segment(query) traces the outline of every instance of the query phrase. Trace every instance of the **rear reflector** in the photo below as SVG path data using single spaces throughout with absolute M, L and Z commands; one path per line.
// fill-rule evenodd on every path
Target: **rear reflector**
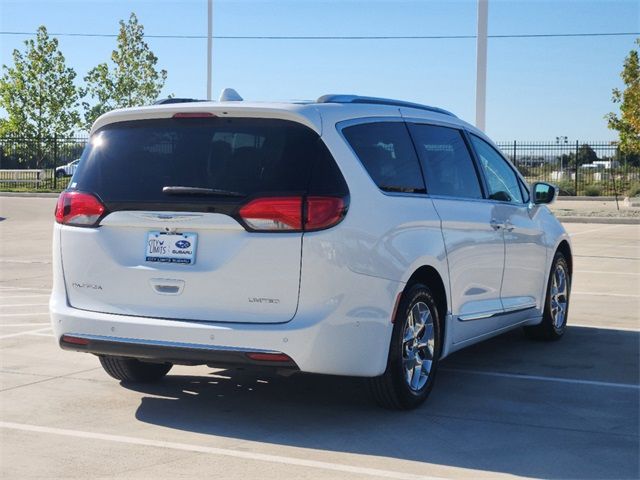
M 283 353 L 247 353 L 246 356 L 253 360 L 259 361 L 282 362 L 292 362 L 292 359 L 287 355 Z
M 315 196 L 307 197 L 297 196 L 295 197 L 268 197 L 252 200 L 240 209 L 239 214 L 243 221 L 251 230 L 260 231 L 310 231 L 328 228 L 340 222 L 346 213 L 345 201 L 338 197 L 327 197 Z
M 399 292 L 396 298 L 396 299 L 392 313 L 391 318 L 391 323 L 393 323 L 396 321 L 395 320 L 402 295 L 403 292 Z
M 84 338 L 75 337 L 66 335 L 63 335 L 61 339 L 62 342 L 67 343 L 79 345 L 87 345 L 89 344 L 89 340 Z
M 94 195 L 87 193 L 75 191 L 63 191 L 60 195 L 57 202 L 55 210 L 55 218 L 58 223 L 69 225 L 87 227 L 92 227 L 97 226 L 98 222 L 105 212 L 105 207 Z
M 173 115 L 173 118 L 210 118 L 215 117 L 217 116 L 210 112 L 178 112 Z

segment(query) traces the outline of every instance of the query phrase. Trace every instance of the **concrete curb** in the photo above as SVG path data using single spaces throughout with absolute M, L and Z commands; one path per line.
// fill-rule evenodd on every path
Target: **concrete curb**
M 578 216 L 568 216 L 564 217 L 560 216 L 555 217 L 562 223 L 572 223 L 595 224 L 617 224 L 636 225 L 640 225 L 640 218 L 632 217 L 590 217 L 586 216 L 582 217 Z
M 558 196 L 556 201 L 615 201 L 616 197 L 614 196 Z M 620 194 L 617 198 L 621 203 L 625 196 Z
M 60 194 L 55 192 L 0 192 L 0 197 L 26 197 L 53 198 L 57 198 Z

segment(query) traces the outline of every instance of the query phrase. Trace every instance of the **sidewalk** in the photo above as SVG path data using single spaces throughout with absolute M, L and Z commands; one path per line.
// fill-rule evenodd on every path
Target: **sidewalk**
M 615 200 L 605 199 L 573 200 L 558 200 L 549 207 L 557 217 L 562 221 L 566 223 L 625 223 L 640 224 L 640 207 L 628 207 L 624 205 L 623 198 L 619 198 L 617 206 Z

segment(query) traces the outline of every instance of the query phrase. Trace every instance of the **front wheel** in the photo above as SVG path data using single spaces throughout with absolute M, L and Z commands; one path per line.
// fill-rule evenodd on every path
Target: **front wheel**
M 531 338 L 543 340 L 557 340 L 561 338 L 566 330 L 571 286 L 571 277 L 569 268 L 566 260 L 564 256 L 561 252 L 556 252 L 550 273 L 542 322 L 537 325 L 524 327 L 524 331 L 527 336 Z
M 136 383 L 149 383 L 157 381 L 164 377 L 172 367 L 172 363 L 153 363 L 143 362 L 136 359 L 112 356 L 100 356 L 99 359 L 104 370 L 112 377 L 120 381 Z
M 403 293 L 395 318 L 386 370 L 382 375 L 369 380 L 371 392 L 376 402 L 384 408 L 401 410 L 416 408 L 426 400 L 433 386 L 441 348 L 441 325 L 436 302 L 429 288 L 422 284 L 414 284 Z

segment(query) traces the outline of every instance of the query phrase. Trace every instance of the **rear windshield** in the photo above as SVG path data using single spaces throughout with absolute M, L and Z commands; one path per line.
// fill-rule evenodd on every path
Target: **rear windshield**
M 319 178 L 313 182 L 314 194 L 346 194 L 346 185 L 326 147 L 315 132 L 295 122 L 273 119 L 241 118 L 216 118 L 153 119 L 110 124 L 96 132 L 84 152 L 79 166 L 71 182 L 71 188 L 96 194 L 107 204 L 117 204 L 209 203 L 216 201 L 231 203 L 243 202 L 248 197 L 260 195 L 282 195 L 308 192 L 313 169 Z M 189 187 L 215 190 L 215 195 L 180 195 L 163 193 L 163 187 Z

